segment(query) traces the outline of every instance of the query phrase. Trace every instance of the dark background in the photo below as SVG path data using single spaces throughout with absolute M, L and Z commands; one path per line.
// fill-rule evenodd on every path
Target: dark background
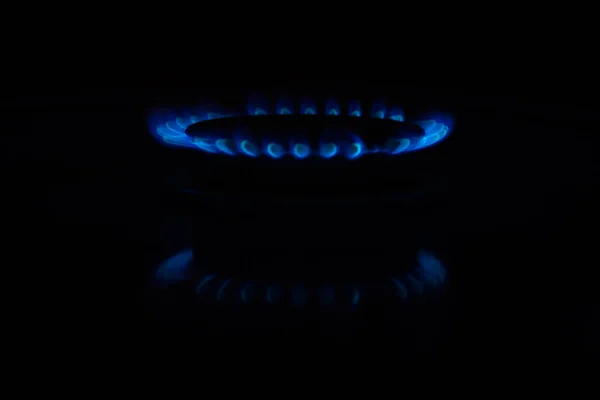
M 230 81 L 216 76 L 209 84 L 196 85 L 165 70 L 138 88 L 86 87 L 75 89 L 41 90 L 20 95 L 10 108 L 4 158 L 15 201 L 13 205 L 16 237 L 24 239 L 28 265 L 49 265 L 45 268 L 28 268 L 36 285 L 51 286 L 54 302 L 46 301 L 41 309 L 51 308 L 56 316 L 64 316 L 67 324 L 91 324 L 101 331 L 140 334 L 148 340 L 183 332 L 197 334 L 197 326 L 149 319 L 141 296 L 151 267 L 185 240 L 185 218 L 172 194 L 179 156 L 172 150 L 161 148 L 148 133 L 145 118 L 147 108 L 156 104 L 189 101 L 198 95 L 219 94 L 224 97 L 229 90 L 259 89 L 288 84 L 331 85 L 386 93 L 403 92 L 403 96 L 432 102 L 457 115 L 455 130 L 441 153 L 453 186 L 447 197 L 447 239 L 444 243 L 452 258 L 454 304 L 442 350 L 491 349 L 496 351 L 526 349 L 592 352 L 598 349 L 598 307 L 595 270 L 598 217 L 598 126 L 600 119 L 593 87 L 583 79 L 557 82 L 549 86 L 532 74 L 502 81 L 475 77 L 395 82 L 389 79 L 363 78 L 332 80 L 301 71 L 277 82 L 246 74 Z M 394 328 L 378 320 L 378 315 L 363 315 L 365 328 L 353 339 L 393 338 Z M 315 341 L 324 340 L 319 329 L 292 333 Z

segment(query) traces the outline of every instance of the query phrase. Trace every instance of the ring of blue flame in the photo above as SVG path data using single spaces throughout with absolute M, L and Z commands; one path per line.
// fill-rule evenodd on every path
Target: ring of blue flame
M 342 156 L 348 159 L 355 159 L 367 154 L 380 153 L 395 155 L 430 147 L 440 142 L 450 134 L 452 121 L 449 117 L 441 114 L 435 114 L 419 119 L 407 119 L 402 109 L 398 107 L 389 107 L 383 102 L 379 101 L 364 105 L 359 102 L 350 102 L 347 107 L 342 108 L 337 101 L 328 101 L 321 108 L 313 100 L 304 100 L 296 106 L 291 101 L 278 101 L 273 105 L 255 101 L 249 102 L 246 112 L 240 113 L 223 112 L 212 109 L 166 110 L 153 112 L 149 120 L 150 130 L 159 142 L 167 146 L 190 148 L 210 153 L 233 156 L 240 155 L 252 157 L 264 156 L 276 159 L 286 156 L 292 156 L 298 159 L 304 159 L 310 156 L 316 156 L 327 159 L 337 156 Z M 410 122 L 421 126 L 426 134 L 422 137 L 414 139 L 400 137 L 390 138 L 384 145 L 368 148 L 358 135 L 349 133 L 353 140 L 340 142 L 332 141 L 323 141 L 314 149 L 307 141 L 300 138 L 290 138 L 282 136 L 282 140 L 270 140 L 259 143 L 241 134 L 232 139 L 223 137 L 219 138 L 217 133 L 215 137 L 191 137 L 184 132 L 191 125 L 202 121 L 246 115 L 252 116 L 267 115 L 294 115 L 316 115 L 323 114 L 333 116 L 345 115 L 358 118 L 375 118 Z
M 261 302 L 267 305 L 282 303 L 286 300 L 292 307 L 301 308 L 315 302 L 321 306 L 329 307 L 336 305 L 349 306 L 353 308 L 359 306 L 364 293 L 370 289 L 360 284 L 352 284 L 343 286 L 324 284 L 317 288 L 307 286 L 300 283 L 293 285 L 282 285 L 276 282 L 254 282 L 223 276 L 210 272 L 206 272 L 195 278 L 194 287 L 196 295 L 220 301 L 239 301 L 240 303 Z M 392 289 L 394 296 L 402 300 L 406 299 L 411 295 L 422 295 L 429 289 L 439 287 L 446 281 L 446 270 L 441 261 L 428 251 L 420 250 L 417 255 L 416 265 L 408 272 L 394 275 L 381 284 Z M 175 283 L 186 280 L 193 261 L 193 250 L 186 249 L 169 258 L 160 264 L 156 273 L 156 279 L 163 284 Z M 382 289 L 377 287 L 377 292 Z

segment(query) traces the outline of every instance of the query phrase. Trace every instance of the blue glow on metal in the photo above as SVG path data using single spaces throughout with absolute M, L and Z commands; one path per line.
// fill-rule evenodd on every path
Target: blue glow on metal
M 216 154 L 232 155 L 241 155 L 253 157 L 264 156 L 277 159 L 287 155 L 302 159 L 312 156 L 327 158 L 338 156 L 355 159 L 366 154 L 381 153 L 396 155 L 433 146 L 447 137 L 451 133 L 452 120 L 446 116 L 435 114 L 427 118 L 407 119 L 401 108 L 388 106 L 383 102 L 379 101 L 364 105 L 357 101 L 351 102 L 344 108 L 335 100 L 327 101 L 321 109 L 314 100 L 305 99 L 296 105 L 291 100 L 279 99 L 273 106 L 262 100 L 251 100 L 245 113 L 220 112 L 210 109 L 166 110 L 153 112 L 149 119 L 150 130 L 159 142 L 167 146 L 185 147 Z M 422 127 L 426 135 L 418 139 L 392 138 L 381 148 L 366 148 L 359 137 L 351 144 L 324 142 L 314 149 L 305 143 L 298 143 L 297 138 L 276 139 L 263 143 L 256 143 L 242 134 L 234 144 L 230 139 L 218 138 L 192 138 L 185 133 L 186 128 L 195 123 L 209 120 L 247 115 L 253 116 L 266 115 L 291 115 L 296 113 L 310 115 L 324 114 L 334 116 L 348 115 L 353 117 L 387 119 L 414 123 Z
M 368 296 L 369 290 L 373 288 L 359 284 L 343 285 L 321 285 L 317 287 L 313 287 L 300 283 L 289 285 L 273 281 L 257 282 L 221 276 L 213 273 L 203 273 L 199 276 L 191 277 L 189 270 L 193 260 L 193 253 L 191 249 L 187 249 L 171 257 L 160 264 L 155 276 L 160 283 L 174 283 L 193 279 L 196 294 L 221 301 L 238 301 L 242 303 L 287 304 L 296 308 L 302 308 L 312 303 L 325 307 L 336 305 L 345 305 L 353 308 L 360 305 L 364 295 Z M 383 281 L 381 285 L 392 285 L 396 298 L 405 299 L 411 295 L 418 295 L 426 293 L 429 289 L 439 287 L 446 281 L 446 271 L 440 260 L 427 251 L 422 250 L 417 253 L 416 266 L 409 272 L 390 277 L 388 281 Z M 380 288 L 376 287 L 374 292 L 381 292 Z

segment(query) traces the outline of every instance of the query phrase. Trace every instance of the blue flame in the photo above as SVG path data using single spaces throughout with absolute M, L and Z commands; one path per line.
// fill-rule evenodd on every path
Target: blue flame
M 255 157 L 259 155 L 259 150 L 258 146 L 251 141 L 249 140 L 242 140 L 240 144 L 240 151 L 245 154 L 252 157 Z
M 326 103 L 326 107 L 325 112 L 326 115 L 337 116 L 341 115 L 341 110 L 339 105 L 335 100 L 331 100 Z
M 292 307 L 301 308 L 311 304 L 315 304 L 325 307 L 336 305 L 349 306 L 353 308 L 360 305 L 364 295 L 368 295 L 370 288 L 360 284 L 342 285 L 327 284 L 316 287 L 311 287 L 298 282 L 290 285 L 274 282 L 254 282 L 222 276 L 212 273 L 202 273 L 202 275 L 193 279 L 196 294 L 221 301 L 238 301 L 242 303 L 282 304 L 286 303 Z M 446 271 L 440 260 L 428 251 L 420 250 L 417 255 L 417 264 L 413 269 L 406 273 L 390 277 L 396 298 L 405 299 L 412 294 L 424 294 L 428 289 L 441 286 L 446 281 Z M 162 283 L 172 283 L 185 280 L 190 278 L 189 271 L 193 258 L 193 253 L 191 249 L 187 249 L 177 254 L 160 264 L 156 274 L 156 279 Z M 380 288 L 376 287 L 374 292 L 381 292 Z
M 315 156 L 326 158 L 342 156 L 352 160 L 366 154 L 379 153 L 394 155 L 430 147 L 445 139 L 451 131 L 452 120 L 441 114 L 434 114 L 429 118 L 407 120 L 422 127 L 425 132 L 424 136 L 418 139 L 392 138 L 381 148 L 366 148 L 361 138 L 355 137 L 355 143 L 324 143 L 314 148 L 293 138 L 277 141 L 276 139 L 265 143 L 256 143 L 243 135 L 235 141 L 223 138 L 192 138 L 185 133 L 186 128 L 195 123 L 209 120 L 246 115 L 254 116 L 265 115 L 291 115 L 297 113 L 304 115 L 315 115 L 322 114 L 334 116 L 349 115 L 347 116 L 407 121 L 402 109 L 397 107 L 388 107 L 384 102 L 378 101 L 363 106 L 359 101 L 352 101 L 344 108 L 334 98 L 326 102 L 321 109 L 313 99 L 303 99 L 296 107 L 291 100 L 281 99 L 272 104 L 260 99 L 250 101 L 245 113 L 230 113 L 213 110 L 194 109 L 181 111 L 166 110 L 154 112 L 149 119 L 150 130 L 157 140 L 167 146 L 184 147 L 200 150 L 205 152 L 232 156 L 243 155 L 252 157 L 265 156 L 275 159 L 288 155 L 300 159 Z
M 320 153 L 321 157 L 328 158 L 330 158 L 336 155 L 338 151 L 338 146 L 334 143 L 322 143 L 320 147 Z
M 386 108 L 384 103 L 379 101 L 373 104 L 371 108 L 371 117 L 374 118 L 384 119 L 386 116 Z
M 402 109 L 398 108 L 391 108 L 389 111 L 389 118 L 396 121 L 403 122 L 404 120 L 404 113 Z
M 202 292 L 209 282 L 215 279 L 216 275 L 215 274 L 211 274 L 203 277 L 196 286 L 196 293 L 198 294 L 202 293 Z
M 364 145 L 358 136 L 354 136 L 352 143 L 346 143 L 344 147 L 344 155 L 349 159 L 355 159 L 366 153 L 366 149 Z
M 285 99 L 281 99 L 277 102 L 276 107 L 276 113 L 279 115 L 290 115 L 294 114 L 294 107 L 292 102 Z
M 317 106 L 315 102 L 311 99 L 304 99 L 301 103 L 300 110 L 300 114 L 307 115 L 316 115 L 318 114 L 317 110 Z
M 301 159 L 305 158 L 309 156 L 311 152 L 311 149 L 309 145 L 304 143 L 296 143 L 295 145 L 294 143 L 292 150 L 292 154 L 297 158 Z
M 358 101 L 354 101 L 350 103 L 348 111 L 348 115 L 350 116 L 357 117 L 361 117 L 362 115 L 361 106 L 359 102 Z
M 281 145 L 272 142 L 267 145 L 267 150 L 266 150 L 268 155 L 273 158 L 279 158 L 285 154 L 285 150 Z
M 234 146 L 234 143 L 227 139 L 217 139 L 215 143 L 217 149 L 223 153 L 230 155 L 234 155 L 236 154 Z
M 156 273 L 156 277 L 159 281 L 166 282 L 174 282 L 183 280 L 187 271 L 190 266 L 193 259 L 193 252 L 191 249 L 187 249 L 169 258 L 160 264 Z

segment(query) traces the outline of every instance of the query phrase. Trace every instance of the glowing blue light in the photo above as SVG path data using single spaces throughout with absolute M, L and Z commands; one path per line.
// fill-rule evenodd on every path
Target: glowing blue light
M 185 135 L 185 128 L 184 128 L 177 124 L 177 120 L 173 121 L 167 121 L 165 125 L 172 133 L 172 134 L 179 135 Z
M 213 112 L 209 112 L 208 114 L 207 112 L 206 120 L 218 119 L 223 118 L 232 117 L 235 115 L 220 114 L 222 113 Z
M 163 141 L 167 144 L 180 147 L 196 147 L 191 142 L 188 137 L 177 138 L 169 137 L 165 137 L 164 136 Z
M 430 134 L 435 127 L 436 125 L 436 121 L 434 120 L 425 120 L 423 121 L 416 121 L 415 123 L 420 126 L 422 127 L 426 134 Z
M 440 141 L 444 139 L 449 132 L 449 128 L 448 126 L 444 126 L 444 127 L 440 133 L 438 134 L 440 138 Z
M 362 145 L 359 143 L 353 143 L 348 146 L 347 157 L 351 159 L 352 159 L 356 158 L 360 156 L 362 152 Z
M 224 301 L 229 298 L 234 299 L 241 299 L 242 303 L 247 303 L 252 299 L 267 304 L 281 304 L 286 302 L 292 307 L 303 307 L 307 305 L 309 298 L 315 298 L 318 304 L 329 307 L 335 304 L 341 305 L 345 304 L 354 307 L 362 301 L 363 294 L 366 290 L 368 295 L 368 287 L 357 284 L 339 286 L 333 285 L 326 285 L 310 289 L 302 284 L 295 284 L 291 287 L 272 282 L 265 284 L 258 284 L 230 277 L 224 277 L 213 274 L 207 274 L 195 279 L 195 292 L 205 298 L 215 298 L 219 301 Z M 407 273 L 390 277 L 393 285 L 395 295 L 401 299 L 405 299 L 412 294 L 424 294 L 428 288 L 434 288 L 443 284 L 446 278 L 446 271 L 440 260 L 431 253 L 420 249 L 417 254 L 415 267 Z M 155 276 L 159 283 L 171 283 L 188 279 L 196 275 L 188 273 L 194 258 L 192 250 L 188 249 L 180 252 L 161 263 L 158 268 Z M 381 291 L 376 289 L 377 294 Z
M 298 158 L 305 158 L 309 156 L 310 154 L 310 147 L 307 145 L 300 143 L 294 145 L 293 150 L 293 154 Z
M 259 151 L 257 146 L 255 144 L 248 140 L 243 140 L 240 145 L 240 149 L 247 155 L 254 157 L 256 157 L 257 156 Z
M 325 111 L 326 115 L 337 116 L 339 116 L 341 112 L 340 108 L 337 102 L 331 100 L 327 102 Z
M 404 120 L 404 113 L 401 109 L 397 108 L 391 108 L 389 112 L 389 118 L 396 121 L 403 122 Z
M 283 115 L 289 115 L 294 114 L 294 107 L 292 102 L 286 99 L 279 99 L 276 103 L 276 114 Z
M 427 252 L 423 251 L 419 251 L 418 256 L 418 260 L 420 267 L 418 271 L 420 275 L 427 281 L 427 283 L 435 286 L 443 283 L 445 279 L 446 273 L 444 268 L 441 262 L 431 254 Z
M 403 278 L 391 278 L 396 287 L 398 296 L 405 298 L 409 295 L 409 287 L 416 293 L 423 293 L 426 285 L 433 286 L 439 286 L 445 281 L 446 271 L 441 262 L 432 253 L 420 249 L 417 255 L 418 266 L 410 273 L 405 274 Z M 404 282 L 408 282 L 407 286 Z
M 298 138 L 291 137 L 258 145 L 242 134 L 236 142 L 223 138 L 194 138 L 187 135 L 185 131 L 190 125 L 204 121 L 247 115 L 254 116 L 275 114 L 282 115 L 291 115 L 295 113 L 310 115 L 323 114 L 333 116 L 342 116 L 365 117 L 360 101 L 351 102 L 342 107 L 338 101 L 328 100 L 320 109 L 314 100 L 306 99 L 294 106 L 292 100 L 280 99 L 273 105 L 259 99 L 249 103 L 245 113 L 216 112 L 215 110 L 204 110 L 192 109 L 180 112 L 169 110 L 163 112 L 157 111 L 151 117 L 149 122 L 152 134 L 164 145 L 189 148 L 215 154 L 252 156 L 250 157 L 265 156 L 278 159 L 288 154 L 301 159 L 313 154 L 308 146 L 302 143 L 298 146 Z M 439 115 L 432 118 L 419 120 L 407 120 L 422 127 L 425 133 L 422 138 L 411 140 L 404 138 L 392 138 L 382 147 L 366 147 L 361 139 L 356 140 L 357 146 L 345 146 L 343 142 L 334 142 L 321 145 L 315 155 L 325 158 L 330 158 L 340 155 L 349 159 L 368 154 L 379 153 L 394 155 L 430 147 L 445 139 L 450 132 L 450 120 Z M 403 122 L 406 118 L 402 109 L 395 107 L 387 107 L 382 101 L 364 105 L 368 113 L 367 118 L 387 118 L 391 120 Z M 292 148 L 290 152 L 284 150 Z
M 267 152 L 271 157 L 275 158 L 279 158 L 285 154 L 285 149 L 281 146 L 279 144 L 273 143 L 269 143 L 267 146 Z
M 235 155 L 235 153 L 233 149 L 232 151 L 233 146 L 232 142 L 226 139 L 219 139 L 216 141 L 216 145 L 217 149 L 226 154 L 231 155 Z
M 351 116 L 356 117 L 360 117 L 362 116 L 361 107 L 359 102 L 351 102 L 349 106 L 348 115 Z
M 406 287 L 401 281 L 396 278 L 392 278 L 392 280 L 396 286 L 397 290 L 398 290 L 398 294 L 401 298 L 405 299 L 408 295 L 408 291 Z
M 390 139 L 386 142 L 385 146 L 387 150 L 390 154 L 397 154 L 402 152 L 406 150 L 410 147 L 410 140 L 405 138 L 401 138 L 403 139 Z
M 438 123 L 434 121 L 434 125 L 427 131 L 426 132 L 427 135 L 438 135 L 445 129 L 445 125 Z
M 156 275 L 157 279 L 164 282 L 174 282 L 182 280 L 185 278 L 185 274 L 193 259 L 193 252 L 191 249 L 187 249 L 169 258 L 159 265 Z
M 439 141 L 439 135 L 437 134 L 432 134 L 430 135 L 424 136 L 424 137 L 420 139 L 419 144 L 420 147 L 425 147 L 438 141 Z
M 193 140 L 193 142 L 197 147 L 205 151 L 213 153 L 217 153 L 217 149 L 215 144 L 213 140 L 201 138 L 197 138 Z
M 308 115 L 316 115 L 317 113 L 317 109 L 316 105 L 313 101 L 309 99 L 305 99 L 301 104 L 300 111 L 301 114 Z
M 336 155 L 338 150 L 336 145 L 333 143 L 325 143 L 327 144 L 322 144 L 320 148 L 320 153 L 322 157 L 326 158 L 330 158 Z
M 228 279 L 224 281 L 220 287 L 217 292 L 217 299 L 222 301 L 225 295 L 225 290 L 232 280 L 230 279 Z
M 202 279 L 197 285 L 196 288 L 196 293 L 201 293 L 202 291 L 208 283 L 209 282 L 217 277 L 216 276 L 215 274 L 211 274 L 204 277 Z
M 386 113 L 386 109 L 385 105 L 381 102 L 375 102 L 372 106 L 371 113 L 371 117 L 381 119 L 385 118 Z
M 178 137 L 187 138 L 187 135 L 184 133 L 178 133 L 174 132 L 166 127 L 160 126 L 158 127 L 157 128 L 157 132 L 160 136 L 164 138 L 167 137 Z

